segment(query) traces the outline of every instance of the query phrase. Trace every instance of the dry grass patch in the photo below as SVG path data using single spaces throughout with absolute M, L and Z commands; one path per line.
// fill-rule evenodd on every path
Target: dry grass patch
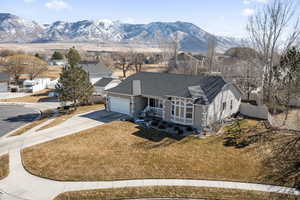
M 61 113 L 61 115 L 55 118 L 54 121 L 53 121 L 45 126 L 42 127 L 38 129 L 38 131 L 50 128 L 58 125 L 74 116 L 80 114 L 87 112 L 97 110 L 99 110 L 105 107 L 104 106 L 103 104 L 93 104 L 95 105 L 83 106 L 78 107 L 76 111 L 70 113 L 64 112 L 66 113 Z
M 9 156 L 10 155 L 6 154 L 2 156 L 0 156 L 0 180 L 3 179 L 8 176 L 9 172 Z
M 151 178 L 174 178 L 207 179 L 225 180 L 249 182 L 265 182 L 262 178 L 265 171 L 261 161 L 261 155 L 251 147 L 247 148 L 239 149 L 232 147 L 225 147 L 223 144 L 224 140 L 223 136 L 216 136 L 205 139 L 200 139 L 192 137 L 188 137 L 180 140 L 169 138 L 166 134 L 149 129 L 143 130 L 138 128 L 135 124 L 128 122 L 113 122 L 83 132 L 24 149 L 22 153 L 23 161 L 25 168 L 31 173 L 39 176 L 57 180 L 70 181 L 90 181 Z
M 34 94 L 22 97 L 6 99 L 0 101 L 7 102 L 19 102 L 34 103 L 41 102 L 49 100 L 56 100 L 56 97 L 48 97 L 48 93 L 52 90 L 46 89 L 35 93 Z
M 53 79 L 55 79 L 59 78 L 62 71 L 63 67 L 57 66 L 48 66 L 48 70 L 41 74 L 40 77 L 45 77 Z
M 297 198 L 296 196 L 279 194 L 262 192 L 249 191 L 228 189 L 212 188 L 186 187 L 175 187 L 163 186 L 161 187 L 141 187 L 125 188 L 105 189 L 93 190 L 81 191 L 67 192 L 59 195 L 53 200 L 87 200 L 120 199 L 127 199 L 150 198 L 182 198 L 205 199 L 210 200 L 214 199 L 231 200 L 283 200 L 281 199 L 290 200 L 294 200 Z

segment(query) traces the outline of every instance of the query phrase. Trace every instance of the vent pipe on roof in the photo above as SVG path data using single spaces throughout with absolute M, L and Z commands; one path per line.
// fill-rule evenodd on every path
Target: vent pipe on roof
M 135 96 L 141 95 L 141 80 L 133 80 L 132 83 L 132 91 L 133 95 L 137 95 Z

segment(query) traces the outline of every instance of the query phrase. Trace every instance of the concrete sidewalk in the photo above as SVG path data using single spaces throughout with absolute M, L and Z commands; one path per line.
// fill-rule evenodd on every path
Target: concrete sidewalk
M 61 193 L 69 191 L 112 188 L 131 187 L 156 186 L 184 186 L 207 187 L 215 187 L 220 188 L 250 190 L 268 192 L 275 192 L 279 193 L 300 195 L 300 192 L 295 189 L 291 188 L 276 186 L 257 184 L 222 181 L 194 180 L 168 179 L 127 180 L 121 181 L 78 182 L 62 182 L 45 179 L 29 174 L 23 167 L 20 153 L 21 149 L 37 144 L 45 142 L 91 128 L 101 125 L 105 123 L 119 119 L 121 115 L 114 113 L 108 113 L 102 110 L 103 111 L 93 112 L 86 114 L 76 116 L 55 127 L 37 132 L 28 133 L 28 134 L 0 140 L 0 155 L 8 152 L 10 157 L 10 172 L 8 177 L 0 181 L 0 191 L 4 191 L 5 193 L 2 198 L 5 198 L 11 200 L 19 200 L 23 199 L 32 200 L 50 200 Z

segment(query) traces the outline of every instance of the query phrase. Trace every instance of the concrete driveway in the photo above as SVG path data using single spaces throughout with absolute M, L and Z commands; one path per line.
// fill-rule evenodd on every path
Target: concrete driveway
M 22 106 L 16 105 L 0 105 L 0 137 L 20 127 L 25 124 L 33 121 L 39 116 L 39 112 L 37 110 L 30 108 Z

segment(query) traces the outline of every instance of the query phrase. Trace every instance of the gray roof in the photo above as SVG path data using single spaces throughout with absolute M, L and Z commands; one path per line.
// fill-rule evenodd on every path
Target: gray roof
M 241 103 L 240 108 L 240 113 L 245 116 L 248 117 L 257 119 L 268 120 L 269 112 L 267 106 L 263 105 L 259 106 L 252 105 L 247 103 Z
M 99 75 L 100 76 L 111 76 L 112 74 L 112 70 L 103 64 L 104 63 L 98 62 L 82 62 L 78 64 L 86 71 L 90 74 L 91 77 Z
M 222 77 L 218 76 L 198 76 L 179 74 L 158 73 L 146 72 L 142 72 L 130 76 L 120 84 L 116 87 L 108 90 L 108 92 L 132 95 L 132 80 L 141 80 L 141 89 L 142 95 L 146 96 L 150 96 L 163 97 L 173 96 L 196 99 L 195 103 L 202 104 L 207 104 L 212 102 L 217 95 L 227 83 Z
M 8 73 L 4 72 L 0 72 L 0 81 L 9 81 L 10 79 L 10 77 Z
M 101 79 L 94 84 L 95 86 L 100 87 L 104 87 L 108 85 L 113 79 L 114 78 L 103 78 Z

